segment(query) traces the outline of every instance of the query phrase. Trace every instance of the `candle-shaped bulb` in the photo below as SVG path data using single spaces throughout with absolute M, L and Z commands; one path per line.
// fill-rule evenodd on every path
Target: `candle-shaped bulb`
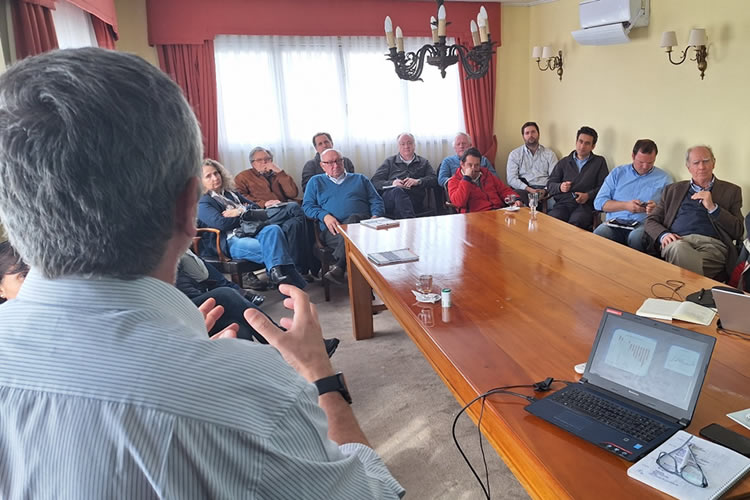
M 490 25 L 487 12 L 484 6 L 480 6 L 480 15 L 485 19 L 485 23 L 488 35 L 490 34 Z
M 387 45 L 390 50 L 396 47 L 396 43 L 394 38 L 392 22 L 388 15 L 385 19 L 385 30 Z
M 400 27 L 396 27 L 396 39 L 397 51 L 400 52 L 404 52 L 404 46 L 403 33 Z
M 444 5 L 441 5 L 438 11 L 438 36 L 446 36 L 446 10 Z
M 480 14 L 477 15 L 477 23 L 479 27 L 479 36 L 482 43 L 488 41 L 487 29 L 486 24 L 486 19 Z
M 480 41 L 477 23 L 473 20 L 470 23 L 470 29 L 473 42 L 474 46 L 480 45 Z
M 430 21 L 430 25 L 433 43 L 437 43 L 438 41 L 438 30 L 437 21 L 434 16 L 431 16 Z

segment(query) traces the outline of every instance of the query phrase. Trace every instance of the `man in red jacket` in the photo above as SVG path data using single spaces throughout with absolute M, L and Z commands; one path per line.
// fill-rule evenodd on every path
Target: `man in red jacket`
M 460 167 L 447 184 L 448 192 L 451 203 L 457 207 L 461 213 L 485 211 L 501 208 L 506 206 L 504 199 L 507 195 L 517 199 L 515 191 L 489 172 L 488 169 L 480 166 L 482 155 L 476 148 L 468 148 L 460 158 Z M 519 201 L 515 201 L 512 205 L 519 206 L 523 204 Z

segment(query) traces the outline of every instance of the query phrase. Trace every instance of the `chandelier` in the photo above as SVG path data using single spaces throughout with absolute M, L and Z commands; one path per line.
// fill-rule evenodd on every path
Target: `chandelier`
M 421 76 L 425 61 L 430 65 L 437 67 L 444 79 L 448 67 L 460 61 L 468 79 L 477 79 L 483 77 L 488 71 L 496 42 L 491 41 L 489 23 L 486 9 L 482 6 L 477 17 L 477 21 L 471 20 L 470 27 L 474 47 L 470 49 L 460 44 L 446 45 L 446 26 L 452 23 L 446 22 L 446 11 L 443 4 L 445 0 L 436 0 L 438 6 L 437 21 L 433 15 L 430 20 L 433 44 L 424 45 L 416 52 L 405 53 L 403 35 L 401 28 L 397 26 L 394 34 L 392 21 L 389 16 L 385 18 L 385 32 L 389 52 L 386 56 L 388 60 L 393 62 L 396 74 L 401 79 L 411 81 L 422 81 Z

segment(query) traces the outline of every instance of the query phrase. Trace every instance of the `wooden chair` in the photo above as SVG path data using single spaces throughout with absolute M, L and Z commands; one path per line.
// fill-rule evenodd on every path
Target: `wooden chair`
M 193 251 L 196 255 L 200 255 L 205 261 L 211 264 L 224 274 L 230 275 L 233 282 L 242 287 L 242 274 L 257 271 L 265 268 L 265 264 L 239 259 L 232 259 L 223 253 L 220 246 L 220 230 L 213 228 L 197 228 L 198 236 L 193 238 Z M 209 234 L 213 234 L 212 240 L 215 242 L 215 246 L 217 257 L 206 257 L 200 254 L 200 242 L 204 239 L 200 236 L 202 233 Z

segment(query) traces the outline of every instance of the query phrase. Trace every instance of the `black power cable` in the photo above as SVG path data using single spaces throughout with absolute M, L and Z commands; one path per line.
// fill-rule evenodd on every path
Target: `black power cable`
M 531 403 L 537 400 L 533 397 L 509 390 L 507 389 L 525 388 L 531 388 L 538 392 L 545 392 L 550 390 L 551 386 L 554 382 L 559 382 L 567 384 L 574 383 L 569 381 L 557 380 L 549 377 L 543 381 L 532 384 L 504 386 L 491 389 L 484 393 L 477 396 L 464 406 L 458 413 L 454 419 L 452 427 L 452 435 L 455 445 L 474 476 L 479 483 L 486 498 L 489 500 L 491 496 L 488 467 L 484 450 L 481 429 L 481 423 L 483 416 L 486 398 L 495 394 L 506 394 L 522 398 Z M 472 405 L 480 399 L 482 400 L 479 417 L 477 423 L 477 429 L 479 440 L 479 445 L 483 461 L 486 485 L 479 476 L 461 447 L 456 436 L 456 428 L 459 417 Z

